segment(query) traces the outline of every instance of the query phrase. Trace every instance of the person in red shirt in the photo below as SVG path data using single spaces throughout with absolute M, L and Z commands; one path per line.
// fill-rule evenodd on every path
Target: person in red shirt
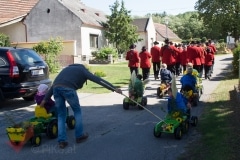
M 167 65 L 167 69 L 170 70 L 175 76 L 175 68 L 176 62 L 176 58 L 180 51 L 173 45 L 170 45 L 170 42 L 168 38 L 166 38 L 164 42 L 165 42 L 165 45 L 161 47 L 161 50 L 160 55 L 162 58 L 162 63 L 165 63 Z
M 182 73 L 181 60 L 181 55 L 183 51 L 182 44 L 179 44 L 174 46 L 177 47 L 179 50 L 179 52 L 176 57 L 176 67 L 175 65 L 176 69 L 176 75 L 178 76 Z
M 205 79 L 207 79 L 207 77 L 210 81 L 211 73 L 211 69 L 213 62 L 213 57 L 214 59 L 213 53 L 210 47 L 208 47 L 206 48 L 205 59 L 205 63 L 204 67 L 205 73 Z
M 160 59 L 160 52 L 161 48 L 158 46 L 159 42 L 155 41 L 153 44 L 155 45 L 151 48 L 150 52 L 152 57 L 153 71 L 155 80 L 160 78 L 158 76 L 159 73 L 161 60 Z
M 201 64 L 200 68 L 199 77 L 201 78 L 203 74 L 203 72 L 205 61 L 205 51 L 206 51 L 204 47 L 200 41 L 197 41 L 197 46 L 200 52 L 200 58 Z
M 213 73 L 213 68 L 215 61 L 215 57 L 214 59 L 215 55 L 215 52 L 216 54 L 217 50 L 214 44 L 213 44 L 211 39 L 210 38 L 206 44 L 211 50 L 211 51 L 213 55 L 213 63 L 211 69 L 211 73 Z
M 183 49 L 180 55 L 181 64 L 183 68 L 183 72 L 184 71 L 186 70 L 186 66 L 189 61 L 188 62 L 187 53 L 187 46 L 185 45 L 183 45 Z
M 132 72 L 135 71 L 136 75 L 138 75 L 139 61 L 140 61 L 139 59 L 139 55 L 137 50 L 135 50 L 136 46 L 136 45 L 132 44 L 129 48 L 130 49 L 127 53 L 126 56 L 126 60 L 130 61 L 128 62 L 128 66 L 130 69 L 130 73 L 132 76 Z
M 189 62 L 193 64 L 193 69 L 195 69 L 199 72 L 198 73 L 200 72 L 201 62 L 201 50 L 196 46 L 196 42 L 194 41 L 193 40 L 187 50 L 187 54 L 188 54 L 190 59 Z
M 140 67 L 142 70 L 143 81 L 144 80 L 149 78 L 149 77 L 151 65 L 151 57 L 152 57 L 151 55 L 147 50 L 145 46 L 144 47 L 143 45 L 142 50 L 139 54 L 140 60 Z

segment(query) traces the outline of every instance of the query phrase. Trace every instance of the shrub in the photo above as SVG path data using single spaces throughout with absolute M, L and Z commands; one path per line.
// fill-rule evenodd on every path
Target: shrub
M 95 75 L 99 77 L 106 77 L 106 73 L 105 73 L 102 71 L 95 71 L 94 74 Z
M 10 41 L 8 36 L 3 34 L 4 33 L 0 33 L 0 47 L 5 47 L 10 46 Z
M 118 53 L 116 49 L 112 47 L 104 47 L 102 48 L 98 51 L 96 51 L 92 52 L 92 55 L 96 57 L 96 59 L 104 60 L 108 59 L 108 55 L 112 55 L 115 60 L 118 56 Z
M 233 51 L 233 59 L 232 63 L 233 67 L 233 72 L 236 74 L 240 73 L 239 72 L 239 59 L 240 49 L 240 45 L 238 45 Z
M 49 41 L 45 41 L 41 42 L 34 46 L 33 45 L 33 50 L 34 50 L 43 56 L 47 64 L 48 64 L 50 73 L 55 73 L 60 69 L 60 65 L 58 61 L 57 62 L 57 57 L 63 49 L 63 46 L 62 39 L 58 37 L 58 38 L 55 39 L 51 38 L 50 37 Z

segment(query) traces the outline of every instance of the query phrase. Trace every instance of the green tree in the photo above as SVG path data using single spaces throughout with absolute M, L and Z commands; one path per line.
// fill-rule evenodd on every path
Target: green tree
M 0 47 L 3 47 L 10 46 L 10 41 L 8 36 L 2 33 L 0 33 Z
M 124 1 L 121 1 L 121 6 L 118 0 L 116 0 L 114 4 L 111 7 L 110 5 L 110 9 L 112 13 L 110 16 L 107 16 L 108 19 L 106 23 L 103 22 L 102 25 L 106 29 L 105 32 L 105 36 L 109 41 L 109 43 L 112 43 L 117 48 L 118 52 L 118 53 L 122 53 L 128 49 L 129 45 L 141 40 L 138 38 L 138 34 L 136 33 L 137 29 L 137 27 L 132 24 L 133 19 L 132 19 L 130 15 L 130 11 L 126 10 L 125 6 L 124 5 Z M 120 6 L 120 10 L 119 8 Z
M 210 34 L 212 39 L 218 39 L 223 38 L 227 36 L 228 32 L 231 32 L 231 34 L 237 41 L 240 35 L 240 25 L 239 21 L 240 17 L 240 1 L 238 0 L 198 0 L 195 5 L 195 9 L 198 10 L 200 18 L 204 20 L 203 21 L 206 28 L 207 27 L 211 29 L 209 33 Z
M 51 38 L 47 41 L 43 41 L 34 46 L 33 45 L 33 50 L 34 50 L 43 56 L 47 64 L 48 64 L 50 73 L 56 73 L 60 67 L 60 65 L 58 61 L 57 60 L 58 56 L 63 49 L 63 46 L 62 39 L 59 37 L 55 38 Z

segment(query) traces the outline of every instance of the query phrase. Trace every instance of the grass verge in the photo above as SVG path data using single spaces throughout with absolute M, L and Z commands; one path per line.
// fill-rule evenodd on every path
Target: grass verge
M 238 83 L 238 79 L 231 79 L 222 81 L 214 92 L 209 98 L 207 102 L 204 102 L 204 110 L 199 120 L 199 124 L 197 128 L 200 134 L 201 134 L 201 138 L 192 144 L 189 145 L 187 153 L 185 153 L 178 158 L 181 160 L 187 159 L 196 160 L 234 160 L 240 159 L 240 145 L 239 147 L 240 139 L 240 130 L 239 126 L 240 112 L 240 108 L 235 96 L 236 96 L 236 92 L 234 90 L 234 85 Z
M 105 65 L 91 65 L 87 66 L 90 70 L 92 73 L 99 72 L 104 72 L 106 75 L 106 77 L 101 77 L 111 83 L 115 86 L 118 87 L 122 87 L 128 85 L 130 76 L 130 72 L 126 62 L 122 62 L 124 63 L 109 64 Z M 111 92 L 111 91 L 95 83 L 88 80 L 86 84 L 86 85 L 83 86 L 83 88 L 78 90 L 78 92 L 85 93 L 94 93 L 98 94 L 103 93 L 107 93 Z M 54 80 L 57 75 L 58 74 L 51 74 L 50 77 L 51 80 Z

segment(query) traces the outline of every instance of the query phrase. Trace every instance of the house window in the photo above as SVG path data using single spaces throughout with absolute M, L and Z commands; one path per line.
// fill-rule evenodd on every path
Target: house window
M 90 48 L 98 48 L 98 35 L 90 34 Z

